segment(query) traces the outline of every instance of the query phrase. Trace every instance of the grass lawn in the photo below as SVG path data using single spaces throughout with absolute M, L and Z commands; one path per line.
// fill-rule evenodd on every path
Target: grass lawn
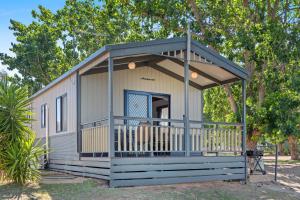
M 239 199 L 283 199 L 287 200 L 292 199 L 300 199 L 296 192 L 285 191 L 279 186 L 275 189 L 267 185 L 260 185 L 250 184 L 244 185 L 237 182 L 213 182 L 189 184 L 183 184 L 163 186 L 140 187 L 122 188 L 107 188 L 107 186 L 96 180 L 87 179 L 81 183 L 65 184 L 46 184 L 34 185 L 23 187 L 13 184 L 0 184 L 0 199 L 75 199 L 137 199 L 209 199 L 226 199 L 230 200 Z

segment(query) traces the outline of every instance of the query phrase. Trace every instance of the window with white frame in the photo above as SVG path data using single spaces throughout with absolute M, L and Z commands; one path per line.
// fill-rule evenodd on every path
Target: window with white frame
M 67 94 L 60 96 L 56 98 L 56 132 L 60 132 L 68 130 L 67 129 Z
M 46 104 L 42 104 L 44 105 L 41 105 L 41 128 L 45 128 L 46 126 Z

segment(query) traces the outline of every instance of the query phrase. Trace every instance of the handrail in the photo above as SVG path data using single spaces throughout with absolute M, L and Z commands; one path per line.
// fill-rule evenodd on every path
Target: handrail
M 196 124 L 211 125 L 220 125 L 235 126 L 243 126 L 243 124 L 241 123 L 237 123 L 221 122 L 206 122 L 202 121 L 190 120 L 191 125 L 192 124 Z
M 114 119 L 121 120 L 130 120 L 145 121 L 154 121 L 167 122 L 180 123 L 184 123 L 184 121 L 183 120 L 175 119 L 169 119 L 153 118 L 145 118 L 137 117 L 121 116 L 114 116 Z
M 146 121 L 154 121 L 169 122 L 178 123 L 182 123 L 184 122 L 183 118 L 182 120 L 178 119 L 170 119 L 152 118 L 145 118 L 139 117 L 121 116 L 114 116 L 114 119 L 125 120 L 129 120 Z M 243 124 L 241 123 L 237 123 L 219 122 L 208 122 L 193 120 L 188 121 L 192 124 L 196 124 L 211 125 L 219 125 L 236 126 L 243 126 Z
M 103 118 L 103 119 L 92 122 L 84 123 L 85 124 L 80 124 L 81 129 L 86 126 L 91 125 L 91 127 L 96 127 L 98 125 L 99 126 L 103 124 L 103 122 L 108 121 L 108 118 Z

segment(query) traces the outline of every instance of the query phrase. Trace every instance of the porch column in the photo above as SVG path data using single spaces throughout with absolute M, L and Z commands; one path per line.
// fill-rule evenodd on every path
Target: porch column
M 111 56 L 109 56 L 108 61 L 108 122 L 109 130 L 108 145 L 108 155 L 109 157 L 113 157 L 115 156 L 114 139 L 114 126 L 113 107 L 113 66 L 114 68 L 113 59 Z
M 187 38 L 187 46 L 184 61 L 184 102 L 185 106 L 184 108 L 185 112 L 184 117 L 184 121 L 185 139 L 185 156 L 190 156 L 190 140 L 189 131 L 190 133 L 189 124 L 189 70 L 190 58 L 191 42 L 190 27 L 188 27 Z
M 203 117 L 204 119 L 203 115 L 204 111 L 204 99 L 203 94 L 204 90 L 201 90 L 200 99 L 200 121 L 203 122 Z
M 79 158 L 80 160 L 82 149 L 82 144 L 81 127 L 81 76 L 78 71 L 76 74 L 76 78 L 77 82 L 76 83 L 77 99 L 76 104 L 77 102 L 77 151 L 79 154 Z
M 245 158 L 245 182 L 247 182 L 247 163 L 246 146 L 246 80 L 242 80 L 242 119 L 243 129 L 242 142 L 242 146 L 243 154 Z

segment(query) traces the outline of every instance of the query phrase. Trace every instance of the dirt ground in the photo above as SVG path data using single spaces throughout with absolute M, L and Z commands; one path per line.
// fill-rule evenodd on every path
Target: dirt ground
M 286 163 L 282 157 L 278 170 L 278 181 L 274 183 L 274 163 L 272 159 L 265 161 L 266 165 L 267 175 L 259 175 L 257 172 L 251 176 L 248 184 L 244 184 L 239 182 L 224 182 L 220 181 L 199 183 L 183 184 L 156 186 L 117 188 L 108 188 L 107 182 L 98 180 L 79 177 L 67 174 L 48 171 L 43 172 L 43 177 L 40 184 L 33 184 L 23 187 L 17 185 L 11 184 L 0 183 L 0 199 L 109 199 L 173 199 L 247 199 L 283 199 L 287 200 L 292 199 L 300 199 L 300 162 L 291 163 Z

